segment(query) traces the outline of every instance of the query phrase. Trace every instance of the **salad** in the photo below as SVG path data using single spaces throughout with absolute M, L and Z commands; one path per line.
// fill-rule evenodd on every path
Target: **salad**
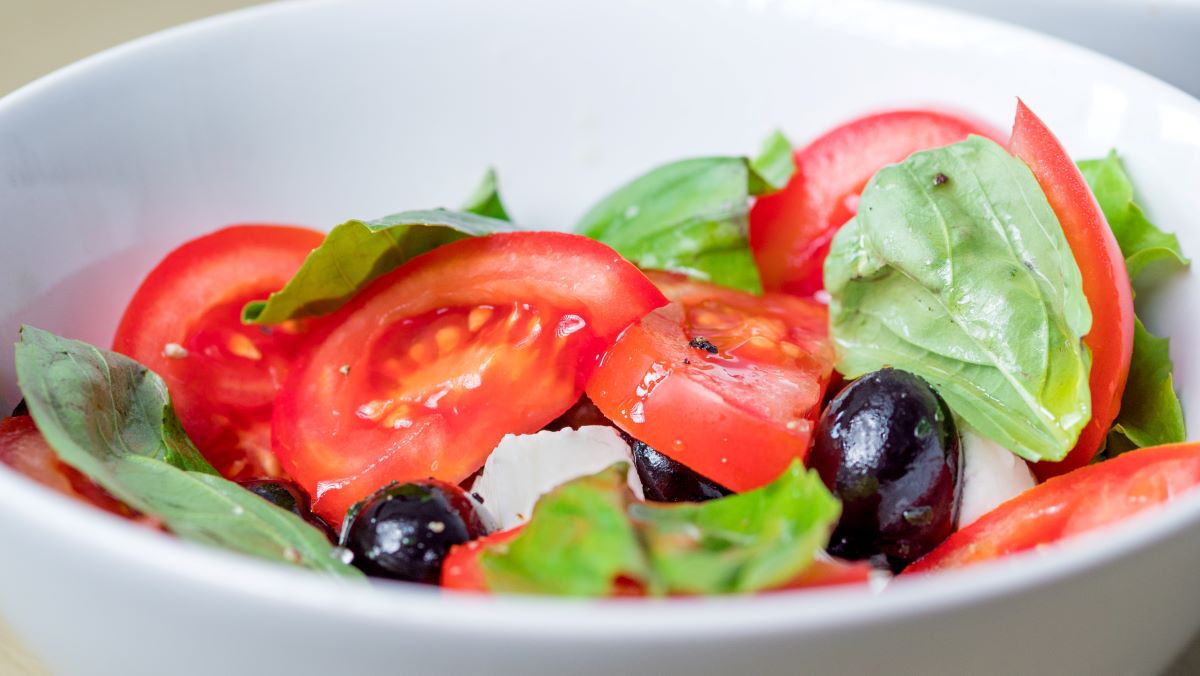
M 727 594 L 861 584 L 964 566 L 1046 546 L 1168 502 L 1200 483 L 1200 446 L 1187 442 L 1166 339 L 1154 335 L 1135 317 L 1132 282 L 1181 272 L 1189 264 L 1176 239 L 1146 218 L 1118 154 L 1075 163 L 1041 120 L 1019 101 L 1011 136 L 960 115 L 924 110 L 889 111 L 851 120 L 797 150 L 776 131 L 756 157 L 699 157 L 655 167 L 599 200 L 569 232 L 527 231 L 508 215 L 492 170 L 464 205 L 344 222 L 327 233 L 281 225 L 235 225 L 181 244 L 150 271 L 126 308 L 109 350 L 25 325 L 15 348 L 21 403 L 0 425 L 0 461 L 60 493 L 174 536 L 349 580 L 369 575 L 479 593 L 528 593 L 599 597 Z

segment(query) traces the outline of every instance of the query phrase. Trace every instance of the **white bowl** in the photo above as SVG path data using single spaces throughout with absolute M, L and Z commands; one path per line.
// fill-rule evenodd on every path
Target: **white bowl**
M 1020 94 L 1081 158 L 1120 148 L 1152 217 L 1179 233 L 1186 250 L 1199 253 L 1200 102 L 1126 67 L 1052 39 L 957 14 L 888 2 L 812 3 L 608 0 L 597 2 L 451 0 L 440 2 L 314 2 L 266 6 L 175 29 L 99 55 L 33 84 L 0 102 L 0 207 L 7 236 L 0 254 L 0 332 L 11 337 L 21 320 L 105 344 L 123 304 L 156 257 L 186 238 L 234 221 L 263 220 L 323 225 L 415 207 L 457 203 L 489 163 L 498 166 L 511 207 L 526 224 L 560 228 L 615 183 L 660 161 L 691 155 L 748 152 L 776 124 L 800 141 L 857 112 L 930 102 L 967 109 L 1006 125 Z M 1164 666 L 1200 625 L 1200 498 L 1190 497 L 1169 508 L 1062 548 L 930 578 L 899 582 L 882 594 L 846 589 L 742 598 L 583 603 L 551 599 L 465 598 L 393 583 L 353 589 L 314 575 L 175 541 L 58 498 L 9 471 L 0 470 L 0 612 L 52 668 L 64 674 L 365 674 L 392 673 L 548 674 L 1041 673 L 1152 673 Z M 1144 303 L 1151 326 L 1174 337 L 1177 375 L 1193 428 L 1200 424 L 1200 361 L 1181 348 L 1200 343 L 1197 277 L 1184 277 Z M 0 356 L 4 396 L 15 397 L 10 354 Z

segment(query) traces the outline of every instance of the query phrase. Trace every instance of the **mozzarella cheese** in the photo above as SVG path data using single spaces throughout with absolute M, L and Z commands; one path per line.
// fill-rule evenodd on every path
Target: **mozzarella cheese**
M 964 467 L 963 473 L 962 498 L 958 522 L 959 528 L 966 527 L 993 508 L 1033 487 L 1036 483 L 1027 463 L 1004 447 L 986 438 L 960 423 L 959 427 Z
M 640 500 L 643 496 L 641 483 L 634 468 L 631 449 L 615 429 L 605 426 L 585 426 L 576 430 L 542 431 L 529 435 L 506 435 L 485 462 L 483 470 L 471 489 L 482 501 L 484 508 L 492 515 L 502 529 L 510 529 L 527 521 L 539 497 L 570 480 L 598 472 L 618 462 L 627 462 L 630 467 L 628 478 L 630 487 Z

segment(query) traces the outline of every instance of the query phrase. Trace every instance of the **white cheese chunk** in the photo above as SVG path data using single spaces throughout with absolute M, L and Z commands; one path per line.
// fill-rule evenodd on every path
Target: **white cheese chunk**
M 966 527 L 993 508 L 1033 487 L 1036 483 L 1028 464 L 1009 450 L 960 423 L 959 426 L 964 467 L 961 505 L 958 523 L 959 528 Z
M 471 488 L 482 500 L 484 508 L 494 517 L 501 529 L 510 529 L 527 521 L 538 498 L 562 484 L 576 478 L 596 473 L 618 462 L 630 463 L 628 479 L 630 487 L 638 498 L 642 498 L 642 486 L 633 465 L 631 449 L 614 428 L 604 426 L 585 426 L 576 430 L 542 431 L 529 435 L 506 435 L 487 459 L 482 473 Z

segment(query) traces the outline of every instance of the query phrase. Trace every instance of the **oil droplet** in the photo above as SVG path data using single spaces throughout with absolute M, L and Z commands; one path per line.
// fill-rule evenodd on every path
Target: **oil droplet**
M 644 402 L 638 401 L 633 404 L 629 411 L 629 417 L 632 422 L 639 424 L 645 423 Z
M 573 334 L 586 326 L 586 322 L 583 318 L 573 314 L 567 314 L 561 318 L 555 330 L 556 337 L 560 338 L 564 338 Z
M 354 559 L 354 555 L 352 551 L 344 547 L 334 547 L 331 552 L 332 556 L 344 564 L 350 565 Z

